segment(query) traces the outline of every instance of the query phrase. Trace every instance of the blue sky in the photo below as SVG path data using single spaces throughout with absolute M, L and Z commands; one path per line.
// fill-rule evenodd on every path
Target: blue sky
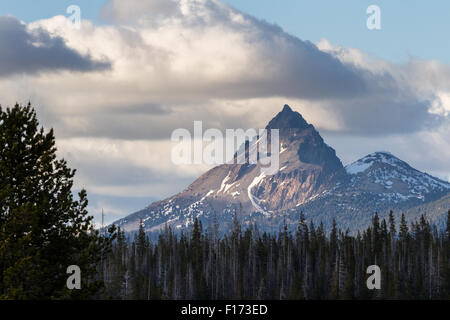
M 379 58 L 398 63 L 406 62 L 411 58 L 416 58 L 430 60 L 434 59 L 450 64 L 450 42 L 443 37 L 450 28 L 450 2 L 445 0 L 435 0 L 431 1 L 415 0 L 406 1 L 394 0 L 352 0 L 336 1 L 322 0 L 310 1 L 288 0 L 279 1 L 269 0 L 225 0 L 231 5 L 240 10 L 280 26 L 286 31 L 303 39 L 316 42 L 325 37 L 333 44 L 357 48 Z M 0 2 L 0 15 L 11 14 L 27 22 L 62 14 L 69 5 L 79 5 L 82 10 L 82 17 L 102 24 L 99 14 L 100 9 L 107 0 L 42 0 L 38 1 L 22 0 L 5 0 Z M 365 12 L 367 7 L 373 4 L 377 5 L 381 8 L 382 30 L 369 31 L 365 26 L 367 16 Z
M 321 0 L 311 1 L 285 0 L 281 1 L 265 0 L 229 0 L 225 1 L 237 8 L 273 23 L 279 24 L 288 32 L 304 39 L 316 42 L 325 36 L 331 43 L 360 49 L 375 56 L 395 62 L 403 62 L 411 57 L 417 57 L 423 59 L 437 59 L 444 62 L 450 62 L 450 43 L 443 38 L 443 32 L 450 30 L 450 2 L 443 0 L 424 1 L 416 0 L 407 1 L 393 0 L 354 0 L 332 1 Z M 368 5 L 377 4 L 381 10 L 381 30 L 371 31 L 366 28 L 366 10 Z
M 82 15 L 84 19 L 88 19 L 93 21 L 97 20 L 100 9 L 107 0 L 41 0 L 37 1 L 27 0 L 4 0 L 0 2 L 0 15 L 6 15 L 10 14 L 26 22 L 30 22 L 35 20 L 47 18 L 57 15 L 65 15 L 67 7 L 71 5 L 78 5 L 82 10 Z

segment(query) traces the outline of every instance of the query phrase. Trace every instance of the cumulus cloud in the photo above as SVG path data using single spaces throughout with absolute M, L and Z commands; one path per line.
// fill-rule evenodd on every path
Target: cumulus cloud
M 181 14 L 181 9 L 178 1 L 170 0 L 164 0 L 142 1 L 131 0 L 126 2 L 122 1 L 111 1 L 105 4 L 102 10 L 101 14 L 104 19 L 116 23 L 134 23 L 138 20 L 144 19 L 148 21 L 158 21 L 167 17 L 170 16 Z
M 296 97 L 301 96 L 307 98 L 353 96 L 365 91 L 365 77 L 352 68 L 344 66 L 338 59 L 320 50 L 309 41 L 303 41 L 286 33 L 279 27 L 257 19 L 236 10 L 218 1 L 211 0 L 145 1 L 134 0 L 127 2 L 113 0 L 104 7 L 104 15 L 128 30 L 134 30 L 148 47 L 160 49 L 168 56 L 166 73 L 162 81 L 167 80 L 170 87 L 179 89 L 178 95 L 208 95 L 217 98 L 245 98 L 278 95 Z
M 6 16 L 0 16 L 0 57 L 0 76 L 8 76 L 14 74 L 32 74 L 44 71 L 66 70 L 75 71 L 86 71 L 103 70 L 110 67 L 109 63 L 101 61 L 92 60 L 89 55 L 83 56 L 76 51 L 67 47 L 63 38 L 53 36 L 43 29 L 29 30 L 26 25 L 22 23 L 14 17 Z
M 30 80 L 30 85 L 47 93 L 45 99 L 59 107 L 56 122 L 67 135 L 141 139 L 152 137 L 162 139 L 174 129 L 199 118 L 210 123 L 218 122 L 214 117 L 221 113 L 222 123 L 241 123 L 242 113 L 249 113 L 251 122 L 256 117 L 243 102 L 258 99 L 284 98 L 284 102 L 299 101 L 306 106 L 305 114 L 331 114 L 335 123 L 327 124 L 316 116 L 309 121 L 325 124 L 322 128 L 368 135 L 384 135 L 394 133 L 419 131 L 429 126 L 439 124 L 446 116 L 447 96 L 450 73 L 429 62 L 414 61 L 405 65 L 396 65 L 372 59 L 356 49 L 333 46 L 325 40 L 316 45 L 288 34 L 279 27 L 257 19 L 216 0 L 131 0 L 127 2 L 112 0 L 103 7 L 103 16 L 110 20 L 110 25 L 96 26 L 84 20 L 81 30 L 69 29 L 63 16 L 33 23 L 31 28 L 41 28 L 64 39 L 71 48 L 84 54 L 90 53 L 94 57 L 104 57 L 113 62 L 114 68 L 106 74 L 73 75 L 65 77 L 63 82 L 57 74 Z M 213 111 L 234 103 L 241 105 L 244 110 L 241 114 L 233 114 L 223 109 L 218 113 Z M 440 92 L 436 92 L 436 87 L 428 84 L 431 79 L 439 79 Z M 258 111 L 270 116 L 261 106 Z

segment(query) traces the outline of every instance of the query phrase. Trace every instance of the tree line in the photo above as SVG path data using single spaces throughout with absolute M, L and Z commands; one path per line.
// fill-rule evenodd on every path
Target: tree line
M 131 237 L 120 231 L 110 253 L 100 267 L 105 286 L 101 298 L 106 299 L 334 299 L 450 299 L 450 210 L 446 230 L 441 232 L 424 217 L 408 225 L 403 214 L 398 226 L 391 211 L 387 222 L 374 215 L 371 226 L 354 236 L 337 228 L 335 221 L 330 233 L 326 234 L 322 223 L 317 226 L 305 220 L 303 213 L 299 213 L 299 220 L 296 232 L 289 232 L 286 226 L 276 234 L 260 233 L 256 224 L 242 231 L 235 212 L 231 233 L 222 237 L 218 236 L 216 221 L 206 230 L 196 218 L 190 232 L 177 235 L 167 226 L 161 233 L 157 241 L 151 241 L 141 225 L 137 234 Z M 381 290 L 369 290 L 365 282 L 369 276 L 366 268 L 371 265 L 378 265 L 381 270 Z

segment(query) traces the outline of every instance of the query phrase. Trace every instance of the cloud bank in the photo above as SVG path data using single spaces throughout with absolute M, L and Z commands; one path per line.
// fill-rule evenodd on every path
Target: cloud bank
M 0 77 L 16 74 L 34 74 L 43 71 L 56 71 L 60 70 L 79 71 L 100 71 L 109 68 L 110 64 L 106 62 L 92 60 L 89 55 L 83 56 L 76 51 L 66 46 L 64 39 L 61 37 L 54 37 L 43 29 L 28 30 L 26 25 L 22 23 L 14 17 L 0 17 Z

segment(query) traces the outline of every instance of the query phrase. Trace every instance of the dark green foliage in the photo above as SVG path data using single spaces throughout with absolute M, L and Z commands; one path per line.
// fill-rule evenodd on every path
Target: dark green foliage
M 79 200 L 73 200 L 72 188 L 75 171 L 68 168 L 65 161 L 57 159 L 53 129 L 46 133 L 39 125 L 35 112 L 29 103 L 27 107 L 17 106 L 5 110 L 0 107 L 0 299 L 58 299 L 95 297 L 101 286 L 102 281 L 97 272 L 98 263 L 108 247 L 108 241 L 94 230 L 86 209 L 88 203 L 84 189 L 78 194 Z M 81 268 L 82 290 L 68 290 L 66 286 L 67 275 L 66 270 L 69 265 L 77 265 Z
M 354 236 L 339 230 L 335 223 L 329 235 L 325 234 L 322 223 L 317 227 L 306 221 L 301 213 L 297 230 L 293 236 L 285 226 L 277 235 L 260 234 L 254 224 L 242 232 L 235 212 L 233 228 L 229 235 L 219 239 L 214 232 L 215 227 L 204 232 L 200 222 L 195 218 L 189 237 L 182 235 L 178 238 L 168 227 L 160 236 L 158 242 L 149 244 L 146 248 L 146 263 L 144 269 L 135 262 L 142 233 L 142 227 L 138 236 L 125 243 L 128 260 L 125 268 L 132 278 L 122 278 L 122 286 L 116 284 L 114 288 L 127 286 L 129 291 L 122 291 L 118 298 L 183 299 L 446 299 L 450 297 L 449 274 L 450 276 L 448 231 L 440 233 L 430 225 L 424 216 L 409 229 L 403 215 L 400 225 L 400 235 L 397 234 L 393 213 L 389 217 L 389 221 L 381 220 L 375 213 L 372 225 L 365 231 Z M 380 267 L 382 275 L 381 290 L 369 290 L 366 285 L 367 267 L 375 264 Z M 124 253 L 124 243 L 117 241 L 107 262 L 112 274 L 117 269 L 115 263 L 118 252 Z M 129 284 L 150 282 L 150 293 L 144 297 L 142 286 Z M 143 279 L 134 282 L 138 269 L 143 273 Z

